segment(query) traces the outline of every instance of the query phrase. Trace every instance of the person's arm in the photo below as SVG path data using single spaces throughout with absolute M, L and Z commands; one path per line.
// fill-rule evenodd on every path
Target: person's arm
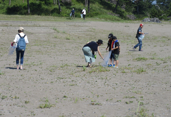
M 16 35 L 15 38 L 11 44 L 12 47 L 13 45 L 13 44 L 17 42 L 18 38 L 18 35 Z
M 98 49 L 98 53 L 101 58 L 104 59 L 99 50 L 99 46 L 97 49 Z
M 140 32 L 138 33 L 143 35 L 145 33 Z
M 118 49 L 118 46 L 115 46 L 117 47 L 110 49 L 113 50 Z
M 109 47 L 107 44 L 106 52 Z
M 25 38 L 26 46 L 29 42 L 26 34 Z
M 117 41 L 115 44 L 116 47 L 111 49 L 112 50 L 118 49 L 119 47 L 119 43 Z
M 141 32 L 143 31 L 139 29 L 139 34 L 143 34 L 141 35 L 145 34 Z

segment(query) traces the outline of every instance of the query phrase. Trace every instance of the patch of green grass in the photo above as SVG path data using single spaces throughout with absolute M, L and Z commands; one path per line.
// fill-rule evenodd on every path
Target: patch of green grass
M 7 96 L 3 95 L 1 98 L 2 100 L 7 98 Z
M 123 69 L 121 73 L 126 73 L 125 69 L 124 71 Z
M 19 99 L 20 98 L 16 96 L 12 97 L 15 99 Z
M 155 117 L 154 114 L 149 115 L 148 113 L 147 115 L 147 111 L 149 111 L 143 107 L 137 112 L 136 113 L 137 117 Z
M 103 105 L 101 103 L 97 102 L 95 101 L 97 100 L 91 100 L 91 103 L 89 104 L 94 105 Z
M 84 67 L 83 65 L 83 71 L 87 70 L 86 69 L 85 65 Z
M 105 72 L 110 71 L 110 70 L 104 67 L 100 66 L 99 66 L 95 68 L 94 68 L 89 71 L 89 73 L 98 72 Z
M 132 92 L 137 94 L 141 94 L 141 91 L 132 91 Z
M 25 101 L 25 105 L 26 104 L 30 103 L 30 101 Z
M 58 68 L 56 67 L 58 66 L 54 65 L 47 68 L 50 72 L 56 72 L 54 71 Z
M 68 97 L 64 95 L 63 98 L 68 98 Z
M 66 40 L 70 40 L 70 37 L 66 37 Z
M 1 71 L 0 70 L 0 75 L 4 75 L 5 74 Z
M 78 98 L 75 98 L 74 104 L 75 103 L 79 102 L 78 101 Z
M 54 28 L 53 29 L 53 30 L 59 33 L 60 31 L 58 29 Z
M 58 116 L 61 117 L 65 117 L 63 114 L 62 116 Z
M 143 68 L 138 68 L 140 69 L 136 69 L 134 72 L 138 73 L 136 74 L 140 74 L 147 71 Z
M 139 61 L 145 61 L 149 59 L 144 57 L 143 57 L 139 57 L 134 60 Z
M 121 100 L 117 100 L 117 102 L 121 102 Z
M 133 96 L 126 96 L 123 98 L 136 98 Z
M 69 86 L 76 86 L 78 84 L 69 84 Z
M 44 108 L 50 108 L 54 106 L 55 105 L 49 104 L 51 103 L 47 103 L 45 104 L 41 104 L 40 103 L 39 108 L 43 109 Z
M 64 64 L 60 66 L 61 68 L 68 67 L 70 65 L 66 64 Z
M 125 102 L 126 104 L 130 104 L 134 102 L 132 101 L 127 102 L 129 101 Z

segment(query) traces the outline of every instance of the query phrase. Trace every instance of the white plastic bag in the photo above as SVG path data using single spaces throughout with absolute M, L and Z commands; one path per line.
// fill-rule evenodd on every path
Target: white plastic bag
M 8 56 L 13 54 L 13 53 L 17 47 L 17 43 L 14 43 L 12 47 L 10 44 L 9 53 L 8 51 Z
M 79 14 L 81 15 L 81 18 L 83 18 L 83 14 Z
M 104 67 L 107 67 L 108 66 L 108 62 L 110 58 L 111 54 L 111 51 L 107 53 L 104 57 L 104 59 L 102 63 L 100 64 Z
M 140 35 L 139 40 L 141 40 L 142 41 L 145 36 L 145 34 L 141 34 L 143 35 Z
M 70 18 L 72 15 L 72 13 L 70 13 Z

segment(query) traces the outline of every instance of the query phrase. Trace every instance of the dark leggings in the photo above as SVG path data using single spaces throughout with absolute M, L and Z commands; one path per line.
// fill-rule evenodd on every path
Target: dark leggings
M 20 59 L 20 65 L 23 65 L 24 59 L 24 52 L 26 51 L 20 51 L 16 50 L 16 65 L 19 65 L 19 57 Z
M 83 19 L 85 19 L 85 15 L 83 13 Z

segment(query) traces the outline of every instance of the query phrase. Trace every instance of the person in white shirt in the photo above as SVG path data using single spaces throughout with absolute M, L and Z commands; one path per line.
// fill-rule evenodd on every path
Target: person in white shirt
M 85 7 L 82 11 L 83 17 L 84 21 L 85 20 L 86 12 Z
M 22 49 L 22 51 L 17 49 L 16 47 L 16 60 L 17 70 L 20 68 L 22 70 L 23 69 L 24 55 L 25 50 L 23 51 Z M 25 43 L 28 44 L 29 42 L 27 37 L 24 33 L 24 28 L 23 27 L 19 27 L 18 32 L 18 34 L 16 34 L 15 38 L 11 45 L 15 44 L 13 43 L 18 43 L 21 37 L 24 37 Z M 19 56 L 20 58 L 20 66 L 19 65 Z

